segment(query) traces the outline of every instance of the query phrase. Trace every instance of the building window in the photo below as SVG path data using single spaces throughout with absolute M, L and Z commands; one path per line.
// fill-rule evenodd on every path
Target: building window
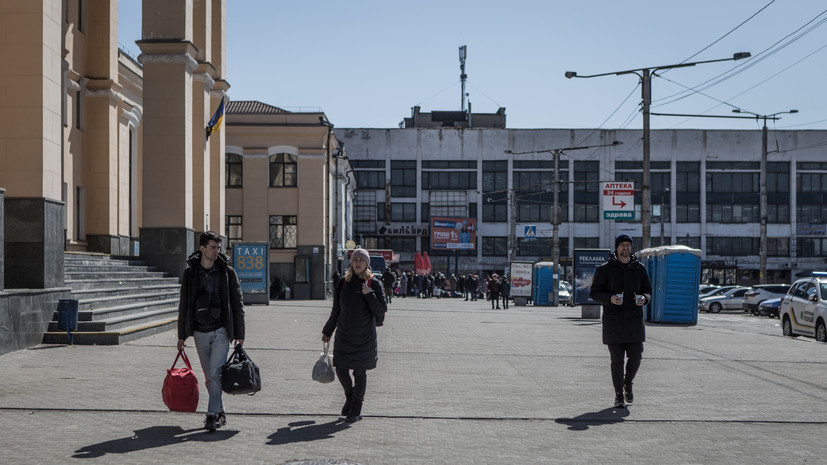
M 391 222 L 416 222 L 416 203 L 403 203 L 391 202 Z
M 416 189 L 417 183 L 417 170 L 416 161 L 391 161 L 391 195 L 394 197 L 416 197 L 417 193 Z
M 377 212 L 380 208 L 376 201 L 376 192 L 369 190 L 359 190 L 355 199 L 353 211 L 354 229 L 354 233 L 359 235 L 376 234 Z M 382 204 L 381 210 L 384 214 L 384 204 Z
M 225 187 L 243 187 L 243 158 L 241 155 L 227 152 L 225 162 L 226 165 L 225 170 Z
M 790 238 L 786 237 L 779 237 L 773 238 L 769 237 L 771 238 L 767 238 L 767 256 L 785 257 L 789 257 L 790 253 L 789 244 L 790 246 Z
M 701 238 L 698 236 L 693 236 L 687 235 L 683 236 L 676 237 L 676 244 L 685 246 L 696 249 L 701 249 Z
M 83 128 L 83 102 L 81 92 L 79 89 L 75 94 L 75 121 L 77 129 L 82 130 Z
M 600 176 L 600 169 L 598 161 L 574 161 L 574 190 L 573 194 L 574 210 L 574 222 L 599 222 L 599 210 L 598 205 L 600 198 L 599 186 Z
M 416 237 L 390 237 L 390 248 L 395 252 L 416 252 Z
M 431 191 L 429 197 L 429 212 L 428 219 L 430 216 L 439 217 L 468 217 L 468 211 L 467 192 L 443 192 Z
M 484 236 L 486 237 L 482 237 L 482 256 L 506 257 L 508 253 L 508 238 L 506 237 Z
M 593 248 L 599 248 L 599 237 L 574 237 L 574 249 Z
M 242 232 L 242 215 L 225 215 L 225 234 L 228 240 L 227 247 L 232 247 L 233 242 L 241 241 L 243 237 Z
M 827 222 L 827 172 L 827 163 L 821 162 L 798 162 L 797 167 L 796 220 L 800 224 L 817 224 Z
M 707 162 L 706 193 L 707 204 L 706 221 L 712 223 L 758 223 L 760 218 L 760 183 L 760 167 L 758 163 L 748 162 Z
M 508 183 L 508 165 L 507 161 L 483 161 L 482 190 L 485 193 L 497 191 L 506 191 L 508 188 L 507 181 Z
M 707 255 L 730 256 L 747 256 L 759 254 L 759 238 L 747 237 L 707 237 Z
M 676 181 L 675 190 L 676 192 L 675 219 L 677 223 L 700 223 L 700 185 L 701 181 L 700 170 L 700 162 L 677 162 L 676 167 Z
M 297 216 L 270 215 L 269 220 L 269 241 L 271 249 L 285 249 L 297 247 Z
M 500 192 L 502 193 L 483 194 L 483 198 L 482 221 L 486 223 L 504 223 L 508 221 L 508 207 L 507 192 Z
M 533 239 L 518 238 L 517 249 L 517 255 L 520 256 L 543 257 L 551 257 L 552 243 L 552 238 L 546 237 L 531 238 Z
M 285 153 L 280 153 L 269 156 L 270 182 L 270 187 L 293 187 L 297 185 L 297 156 Z
M 823 257 L 827 256 L 827 238 L 800 237 L 802 238 L 798 238 L 798 257 Z
M 370 171 L 360 170 L 355 172 L 354 171 L 357 185 L 361 189 L 384 189 L 385 185 L 385 171 Z

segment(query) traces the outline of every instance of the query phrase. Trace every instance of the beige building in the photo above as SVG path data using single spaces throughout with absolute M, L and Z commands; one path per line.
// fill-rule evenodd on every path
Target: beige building
M 330 290 L 329 279 L 338 262 L 341 245 L 350 237 L 348 228 L 335 228 L 336 224 L 345 224 L 355 182 L 342 146 L 332 132 L 333 126 L 322 112 L 292 112 L 256 101 L 231 101 L 227 109 L 226 154 L 226 212 L 227 234 L 230 246 L 236 241 L 269 243 L 271 279 L 277 277 L 291 288 L 294 299 L 323 299 Z
M 5 188 L 4 236 L 5 287 L 42 289 L 63 285 L 63 250 L 100 252 L 116 255 L 136 255 L 172 274 L 181 273 L 185 257 L 197 248 L 196 235 L 207 229 L 224 231 L 224 131 L 220 131 L 205 141 L 205 124 L 229 88 L 225 76 L 225 0 L 143 0 L 141 57 L 132 58 L 118 50 L 118 2 L 113 0 L 65 0 L 32 2 L 0 2 L 3 34 L 0 38 L 0 59 L 5 65 L 0 71 L 0 188 Z
M 5 189 L 5 212 L 0 214 L 5 226 L 4 251 L 0 256 L 6 288 L 45 289 L 63 285 L 63 250 L 139 256 L 145 261 L 177 276 L 183 270 L 185 258 L 198 247 L 197 234 L 211 229 L 234 240 L 269 242 L 271 274 L 290 284 L 297 298 L 324 298 L 330 274 L 351 231 L 340 227 L 351 208 L 349 194 L 355 188 L 344 153 L 322 112 L 294 113 L 256 102 L 228 102 L 222 128 L 207 139 L 204 127 L 230 88 L 225 79 L 225 0 L 142 0 L 141 56 L 131 57 L 118 48 L 118 2 L 114 0 L 65 0 L 34 2 L 0 2 L 3 34 L 0 38 L 0 89 L 0 189 Z

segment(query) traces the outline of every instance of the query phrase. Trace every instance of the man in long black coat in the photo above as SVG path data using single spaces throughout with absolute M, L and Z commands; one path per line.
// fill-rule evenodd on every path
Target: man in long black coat
M 627 234 L 619 234 L 615 240 L 615 251 L 610 256 L 609 261 L 597 268 L 591 285 L 590 294 L 591 299 L 603 305 L 603 343 L 608 346 L 611 358 L 611 371 L 615 394 L 615 408 L 625 408 L 624 395 L 626 403 L 632 403 L 634 399 L 632 388 L 634 378 L 640 366 L 645 338 L 645 328 L 643 316 L 643 308 L 651 299 L 651 283 L 646 269 L 632 253 L 632 238 Z M 624 374 L 624 355 L 627 360 Z

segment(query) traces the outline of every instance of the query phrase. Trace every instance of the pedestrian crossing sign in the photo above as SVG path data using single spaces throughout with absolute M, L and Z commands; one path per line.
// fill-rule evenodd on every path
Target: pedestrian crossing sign
M 535 238 L 536 238 L 536 226 L 525 226 L 524 234 L 524 238 L 528 239 Z

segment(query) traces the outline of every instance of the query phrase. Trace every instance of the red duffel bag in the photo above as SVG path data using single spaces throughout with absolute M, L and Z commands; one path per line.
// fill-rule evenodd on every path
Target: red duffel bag
M 195 412 L 198 404 L 199 396 L 198 382 L 187 356 L 182 348 L 178 353 L 171 368 L 167 370 L 167 374 L 163 384 L 162 393 L 164 402 L 170 411 L 187 412 Z M 183 358 L 187 368 L 174 368 L 179 358 Z

